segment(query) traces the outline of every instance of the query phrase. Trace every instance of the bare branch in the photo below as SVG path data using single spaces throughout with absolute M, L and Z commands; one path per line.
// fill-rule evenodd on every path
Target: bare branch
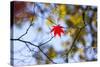
M 85 11 L 84 9 L 82 14 L 83 18 L 82 17 L 84 25 L 86 26 L 85 19 Z
M 86 27 L 85 18 L 85 11 L 83 11 L 82 17 L 83 15 L 83 20 L 84 26 L 80 28 L 79 29 L 78 33 L 77 33 L 75 38 L 74 39 L 70 48 L 68 51 L 66 49 L 66 54 L 67 58 L 66 59 L 68 63 L 68 56 L 70 52 L 73 48 L 77 39 L 78 39 L 78 37 L 83 29 Z
M 43 52 L 43 50 L 39 47 L 38 47 L 41 52 L 48 58 L 48 60 L 55 64 L 58 64 L 54 62 L 54 61 L 50 59 L 48 55 Z
M 40 46 L 42 46 L 46 44 L 51 41 L 54 37 L 55 36 L 52 37 L 47 41 L 39 45 Z
M 70 54 L 69 53 L 72 49 L 73 48 L 76 41 L 80 33 L 85 26 L 81 28 L 80 28 L 77 34 L 72 43 L 72 45 L 68 51 L 67 51 L 66 55 Z
M 46 55 L 46 53 L 44 53 L 42 49 L 41 50 L 40 46 L 38 46 L 30 42 L 18 39 L 10 39 L 16 41 L 20 41 L 24 43 L 25 43 L 29 50 L 31 51 L 30 47 L 27 45 L 27 43 L 31 44 L 33 46 L 37 47 L 48 59 L 50 61 L 55 64 L 56 64 L 53 60 Z M 51 39 L 46 42 L 41 45 L 41 46 L 49 42 L 50 40 L 51 42 L 51 40 L 53 37 Z
M 21 35 L 18 39 L 19 39 L 26 35 L 28 32 L 30 28 L 33 24 L 30 24 L 25 33 Z
M 28 44 L 26 43 L 25 43 L 30 52 L 32 51 Z
M 20 41 L 24 43 L 27 43 L 36 47 L 38 47 L 38 46 L 30 42 L 18 39 L 10 39 L 16 41 Z

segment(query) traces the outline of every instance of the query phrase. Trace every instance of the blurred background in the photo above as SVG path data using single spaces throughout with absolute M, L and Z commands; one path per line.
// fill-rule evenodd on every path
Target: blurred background
M 34 46 L 28 43 L 22 42 L 18 40 L 11 40 L 12 44 L 10 45 L 14 47 L 10 49 L 12 49 L 11 52 L 11 64 L 14 65 L 28 65 L 41 64 L 66 63 L 86 62 L 91 61 L 97 61 L 97 8 L 96 6 L 82 5 L 63 4 L 52 3 L 48 3 L 30 2 L 20 2 L 17 1 L 10 3 L 13 4 L 12 10 L 13 14 L 13 18 L 10 18 L 14 21 L 12 22 L 11 23 L 11 39 L 17 39 L 19 38 L 24 41 L 31 42 L 31 43 L 37 45 L 35 46 Z M 52 26 L 54 26 L 57 25 L 63 26 L 64 34 L 61 34 L 61 37 L 53 37 L 54 34 L 50 32 L 52 28 Z M 40 48 L 36 47 L 37 46 L 40 46 L 38 47 Z M 42 46 L 40 45 L 43 44 Z M 77 39 L 76 37 L 77 35 Z M 23 35 L 24 34 L 26 35 Z

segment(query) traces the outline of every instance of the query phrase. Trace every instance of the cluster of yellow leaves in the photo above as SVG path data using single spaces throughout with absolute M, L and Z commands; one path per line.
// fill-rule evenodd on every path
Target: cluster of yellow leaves
M 72 36 L 76 33 L 76 29 L 74 28 L 69 28 L 66 32 L 67 35 Z
M 48 54 L 46 55 L 50 56 L 48 57 L 52 59 L 56 57 L 57 55 L 57 54 L 53 47 L 50 47 L 48 51 Z
M 84 60 L 85 60 L 84 51 L 84 49 L 82 48 L 78 48 L 78 53 L 79 51 L 81 61 Z
M 59 13 L 60 18 L 64 19 L 67 13 L 67 10 L 66 5 L 62 4 L 64 5 L 58 5 Z
M 82 15 L 78 14 L 80 13 L 76 13 L 73 15 L 71 15 L 69 20 L 71 21 L 73 25 L 77 27 L 81 27 L 84 26 L 83 18 Z
M 84 53 L 84 49 L 83 48 L 79 48 L 78 50 L 80 54 L 83 54 Z

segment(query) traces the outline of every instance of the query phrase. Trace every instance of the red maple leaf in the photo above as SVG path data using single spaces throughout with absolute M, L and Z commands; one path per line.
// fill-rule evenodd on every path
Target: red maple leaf
M 63 27 L 59 25 L 56 25 L 55 27 L 54 25 L 51 31 L 52 32 L 54 32 L 54 36 L 59 35 L 57 36 L 61 37 L 61 33 L 64 33 L 64 30 L 62 29 Z

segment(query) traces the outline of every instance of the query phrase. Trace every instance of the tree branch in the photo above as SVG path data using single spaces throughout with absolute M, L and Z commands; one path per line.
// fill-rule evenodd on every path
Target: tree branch
M 26 45 L 31 52 L 31 50 L 30 48 L 27 44 L 27 43 L 31 44 L 31 45 L 36 47 L 46 56 L 48 60 L 55 64 L 56 64 L 52 59 L 48 57 L 46 53 L 44 53 L 42 49 L 40 47 L 45 44 L 49 42 L 49 40 L 50 42 L 53 37 L 52 38 L 39 46 L 36 45 L 30 42 L 18 39 L 10 39 L 16 41 L 20 41 L 26 44 Z
M 38 47 L 41 52 L 48 58 L 48 60 L 55 64 L 58 64 L 56 63 L 52 60 L 51 60 L 47 54 L 43 52 L 43 50 L 39 47 Z
M 38 47 L 38 46 L 30 42 L 18 39 L 10 39 L 16 41 L 20 41 L 24 43 L 27 43 L 36 47 Z
M 25 33 L 21 35 L 18 39 L 22 38 L 22 37 L 28 33 L 28 31 L 33 24 L 30 24 Z
M 67 51 L 66 55 L 70 54 L 69 53 L 72 49 L 79 35 L 83 28 L 84 30 L 84 27 L 83 27 L 81 28 L 80 28 L 77 34 L 72 43 L 72 44 L 71 48 Z
M 39 45 L 40 46 L 42 46 L 46 44 L 51 41 L 54 37 L 55 36 L 52 37 L 47 41 Z
M 86 26 L 85 19 L 85 12 L 84 10 L 82 14 L 83 18 L 82 17 L 84 25 L 84 26 L 79 29 L 78 33 L 77 33 L 75 38 L 74 39 L 70 48 L 68 51 L 66 49 L 66 56 L 67 56 L 66 60 L 68 63 L 68 56 L 70 52 L 73 48 L 76 41 L 81 32 L 85 27 Z
M 26 43 L 25 43 L 30 52 L 32 51 L 28 44 Z

